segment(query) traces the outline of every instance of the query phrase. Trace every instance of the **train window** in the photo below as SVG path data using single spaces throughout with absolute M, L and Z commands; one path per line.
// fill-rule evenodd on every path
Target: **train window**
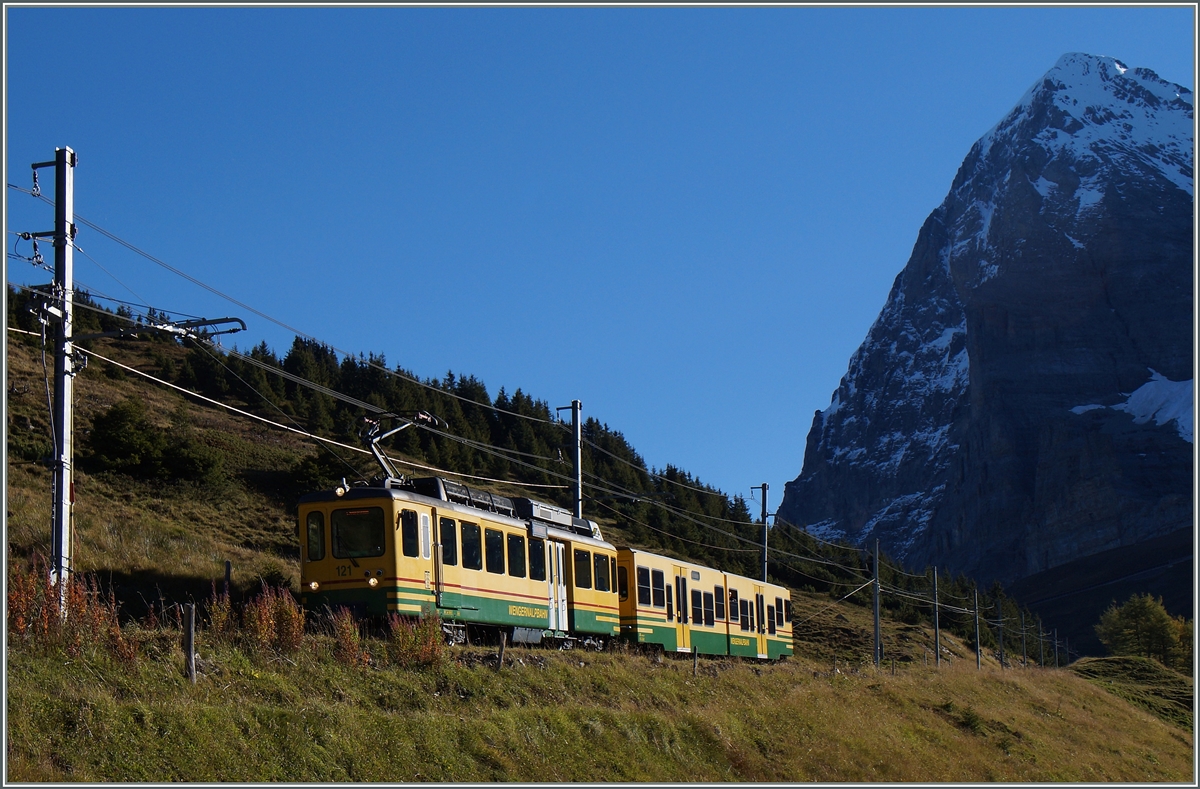
M 714 612 L 714 594 L 706 592 L 703 595 L 703 620 L 705 625 L 711 627 L 715 625 Z
M 718 585 L 714 587 L 715 615 L 716 620 L 720 621 L 724 621 L 726 616 L 725 603 L 725 592 L 724 587 Z
M 431 559 L 431 546 L 432 542 L 431 535 L 431 523 L 429 514 L 422 513 L 420 519 L 421 524 L 420 537 L 421 550 L 422 558 L 426 560 Z
M 767 617 L 768 631 L 771 635 L 776 633 L 776 611 L 774 605 L 767 605 Z
M 576 549 L 574 551 L 574 580 L 576 588 L 588 589 L 592 588 L 591 573 L 591 554 L 587 551 Z
M 763 594 L 756 594 L 755 599 L 756 603 L 755 608 L 757 610 L 752 609 L 752 621 L 757 623 L 757 632 L 761 633 L 765 631 L 765 602 Z
M 664 596 L 664 575 L 663 571 L 657 569 L 652 571 L 652 579 L 653 607 L 662 608 L 666 604 Z M 667 616 L 670 617 L 670 612 Z
M 672 604 L 672 589 L 668 585 L 665 589 L 666 616 L 668 621 L 672 620 L 674 616 Z
M 615 578 L 617 574 L 617 563 L 615 557 L 610 557 L 610 569 L 611 573 L 610 577 Z
M 546 581 L 546 563 L 545 544 L 543 539 L 531 537 L 529 540 L 529 577 L 533 580 L 542 581 Z
M 776 596 L 774 609 L 775 613 L 773 618 L 777 627 L 782 627 L 784 623 L 784 606 L 782 598 Z
M 692 622 L 696 625 L 700 625 L 704 620 L 704 610 L 702 600 L 702 594 L 700 590 L 692 589 L 691 594 Z
M 752 629 L 752 624 L 750 615 L 751 611 L 748 600 L 744 599 L 739 601 L 740 609 L 740 626 L 742 631 L 748 631 Z
M 735 622 L 739 621 L 739 603 L 737 590 L 731 588 L 729 591 L 729 613 L 730 621 Z
M 792 622 L 792 605 L 790 599 L 788 600 L 784 600 L 784 620 L 787 624 Z
M 444 565 L 451 566 L 457 566 L 457 542 L 456 525 L 454 520 L 446 518 L 440 518 L 440 540 L 442 548 L 442 561 Z
M 617 568 L 617 584 L 619 600 L 623 602 L 627 600 L 629 596 L 628 574 L 626 567 L 622 566 Z
M 482 552 L 481 529 L 476 523 L 461 522 L 462 548 L 462 567 L 469 569 L 478 570 L 482 569 Z
M 383 556 L 385 548 L 385 522 L 383 509 L 378 506 L 359 509 L 344 509 L 334 510 L 331 516 L 332 551 L 335 558 L 353 558 Z
M 678 608 L 678 613 L 679 621 L 683 623 L 688 623 L 687 608 L 687 580 L 682 576 L 675 576 L 675 597 Z
M 307 517 L 307 556 L 309 562 L 323 560 L 325 553 L 324 526 L 324 518 L 322 512 L 310 512 Z
M 484 542 L 486 562 L 486 568 L 489 573 L 501 574 L 505 573 L 504 560 L 504 535 L 500 530 L 485 529 Z
M 402 554 L 409 557 L 415 557 L 419 556 L 418 532 L 417 513 L 410 510 L 402 510 L 400 518 Z
M 608 559 L 609 558 L 597 552 L 594 556 L 594 588 L 598 591 L 611 591 L 611 579 Z
M 648 568 L 638 566 L 636 570 L 637 594 L 637 604 L 643 606 L 651 606 L 651 595 L 650 572 Z M 661 595 L 661 573 L 659 573 L 660 587 L 660 597 Z
M 507 534 L 508 560 L 508 574 L 513 577 L 522 578 L 526 577 L 525 550 L 525 539 L 523 536 L 514 534 Z

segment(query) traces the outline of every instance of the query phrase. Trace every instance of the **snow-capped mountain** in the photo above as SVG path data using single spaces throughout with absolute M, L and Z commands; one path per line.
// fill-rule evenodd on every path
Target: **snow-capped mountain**
M 819 535 L 863 544 L 878 536 L 886 552 L 918 567 L 931 564 L 1005 583 L 1095 553 L 1192 526 L 1193 92 L 1111 58 L 1074 53 L 1063 56 L 967 154 L 947 197 L 922 226 L 909 262 L 898 276 L 882 311 L 853 358 L 827 409 L 816 414 L 807 443 L 801 475 L 786 487 L 779 518 Z

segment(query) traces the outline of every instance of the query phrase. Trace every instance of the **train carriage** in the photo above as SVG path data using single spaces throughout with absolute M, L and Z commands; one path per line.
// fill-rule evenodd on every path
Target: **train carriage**
M 436 611 L 460 641 L 468 624 L 503 629 L 517 642 L 541 642 L 544 638 L 570 640 L 576 633 L 599 644 L 619 631 L 615 585 L 616 549 L 601 539 L 596 525 L 549 504 L 495 496 L 438 477 L 404 481 L 390 479 L 371 487 L 344 487 L 303 497 L 299 502 L 302 602 L 310 609 L 345 607 L 361 615 L 382 616 L 392 613 L 420 616 Z
M 657 644 L 667 651 L 720 655 L 728 654 L 728 644 L 723 572 L 648 552 L 618 547 L 618 595 L 621 613 L 621 633 L 629 640 L 644 644 Z
M 783 587 L 727 572 L 725 579 L 728 592 L 728 632 L 729 654 L 762 659 L 779 659 L 793 654 L 790 592 Z

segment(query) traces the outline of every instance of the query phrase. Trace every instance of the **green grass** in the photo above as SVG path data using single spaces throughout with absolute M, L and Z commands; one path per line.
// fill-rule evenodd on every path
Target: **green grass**
M 1070 670 L 1109 692 L 1149 712 L 1162 720 L 1188 730 L 1193 729 L 1194 680 L 1175 671 L 1149 658 L 1129 656 L 1100 658 L 1084 658 L 1071 665 Z

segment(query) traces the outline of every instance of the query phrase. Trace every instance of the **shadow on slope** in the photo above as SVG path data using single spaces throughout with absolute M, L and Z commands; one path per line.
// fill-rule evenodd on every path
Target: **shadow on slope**
M 1161 537 L 1095 554 L 1017 581 L 1007 588 L 1006 592 L 1040 615 L 1045 626 L 1057 628 L 1060 639 L 1069 638 L 1072 652 L 1087 655 L 1102 655 L 1106 651 L 1093 630 L 1104 610 L 1113 602 L 1122 603 L 1135 594 L 1147 593 L 1163 599 L 1164 606 L 1172 614 L 1193 618 L 1193 565 L 1194 537 L 1191 529 L 1182 529 Z

